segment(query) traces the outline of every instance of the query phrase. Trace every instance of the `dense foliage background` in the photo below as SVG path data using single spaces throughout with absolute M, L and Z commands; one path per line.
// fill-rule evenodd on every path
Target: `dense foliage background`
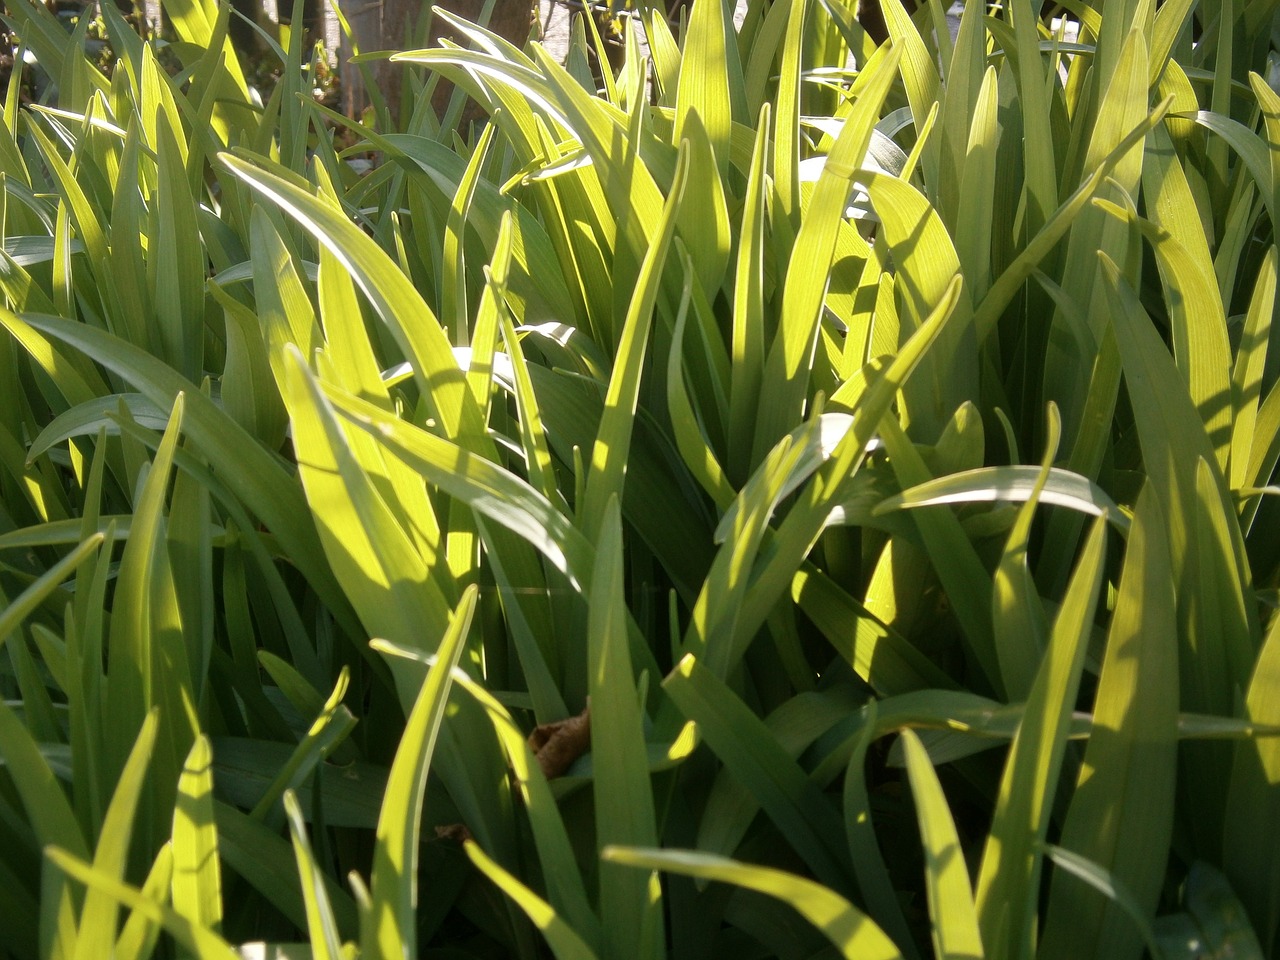
M 1027 0 L 966 6 L 954 38 L 937 1 L 914 13 L 882 0 L 890 41 L 877 48 L 844 0 L 755 0 L 736 29 L 726 0 L 696 0 L 681 30 L 646 5 L 631 19 L 619 72 L 592 73 L 604 40 L 581 19 L 565 64 L 438 12 L 460 41 L 394 55 L 409 95 L 353 121 L 317 100 L 322 59 L 296 30 L 262 38 L 270 68 L 242 61 L 228 41 L 229 10 L 208 0 L 165 0 L 173 36 L 143 38 L 111 3 L 64 24 L 33 0 L 7 0 L 4 21 L 16 39 L 0 141 L 0 953 L 16 957 L 407 957 L 1270 957 L 1280 931 L 1280 526 L 1271 484 L 1280 453 L 1275 228 L 1280 189 L 1277 0 L 1063 2 L 1065 21 Z M 441 77 L 457 84 L 440 117 L 431 103 Z M 459 125 L 468 94 L 491 122 Z

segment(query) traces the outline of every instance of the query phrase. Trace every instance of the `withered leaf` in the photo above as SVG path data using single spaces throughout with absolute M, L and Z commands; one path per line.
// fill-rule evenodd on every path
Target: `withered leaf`
M 563 775 L 578 757 L 588 751 L 590 744 L 590 709 L 589 704 L 579 715 L 539 726 L 530 733 L 527 741 L 545 777 L 550 779 Z

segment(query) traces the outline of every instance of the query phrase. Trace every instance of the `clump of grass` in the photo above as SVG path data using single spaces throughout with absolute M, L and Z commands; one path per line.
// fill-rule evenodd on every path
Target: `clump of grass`
M 605 42 L 582 20 L 564 64 L 456 21 L 467 44 L 398 53 L 416 109 L 355 125 L 314 100 L 300 32 L 277 52 L 280 80 L 263 104 L 227 39 L 228 9 L 207 2 L 166 7 L 178 39 L 161 53 L 103 7 L 115 62 L 108 78 L 42 6 L 16 0 L 6 14 L 57 93 L 24 107 L 15 73 L 4 108 L 0 368 L 0 775 L 3 950 L 14 956 L 233 955 L 263 941 L 290 955 L 719 956 L 983 957 L 1271 955 L 1277 943 L 1277 763 L 1274 475 L 1280 444 L 1273 333 L 1280 99 L 1267 81 L 1275 3 L 1070 5 L 1079 36 L 1054 31 L 1030 3 L 966 6 L 953 39 L 935 2 L 913 16 L 884 0 L 890 43 L 876 49 L 840 0 L 753 3 L 736 29 L 727 2 L 698 0 L 678 38 L 658 9 L 640 11 L 620 71 L 595 81 L 588 64 Z M 491 116 L 483 130 L 452 129 L 467 96 Z M 444 119 L 429 107 L 437 75 L 459 88 Z

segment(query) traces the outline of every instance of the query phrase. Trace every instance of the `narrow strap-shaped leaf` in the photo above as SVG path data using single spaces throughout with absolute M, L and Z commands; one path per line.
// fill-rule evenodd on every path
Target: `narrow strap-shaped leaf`
M 734 491 L 727 478 L 713 448 L 700 427 L 699 418 L 690 399 L 685 380 L 684 345 L 694 277 L 692 260 L 681 245 L 679 250 L 685 271 L 685 287 L 672 338 L 672 346 L 667 361 L 667 401 L 676 444 L 687 467 L 700 484 L 722 509 L 734 499 Z
M 444 717 L 452 680 L 451 672 L 463 652 L 479 590 L 472 585 L 464 593 L 439 644 L 437 658 L 427 674 L 406 723 L 405 730 L 391 768 L 377 829 L 370 888 L 372 915 L 362 927 L 363 950 L 371 956 L 396 957 L 416 955 L 417 871 L 421 814 L 429 768 Z
M 141 796 L 158 731 L 158 711 L 152 710 L 143 721 L 102 822 L 98 843 L 93 859 L 93 868 L 116 881 L 124 879 L 130 856 L 130 846 Z M 88 960 L 101 955 L 102 945 L 111 942 L 116 937 L 118 901 L 101 888 L 91 887 L 86 893 L 76 944 L 75 958 Z
M 1069 584 L 1007 760 L 977 882 L 976 897 L 983 936 L 989 958 L 1024 958 L 1032 955 L 1041 862 L 1037 846 L 1045 837 L 1089 640 L 1089 634 L 1100 591 L 1105 550 L 1105 522 L 1096 521 Z
M 809 483 L 771 541 L 773 549 L 755 575 L 751 590 L 747 594 L 735 625 L 736 635 L 749 638 L 765 621 L 778 597 L 789 587 L 797 569 L 830 517 L 833 507 L 840 502 L 845 482 L 853 475 L 866 457 L 866 450 L 897 393 L 951 319 L 961 294 L 961 279 L 956 277 L 927 320 L 890 362 L 871 372 L 863 382 L 864 389 L 842 395 L 846 387 L 856 387 L 855 381 L 849 381 L 832 395 L 832 403 L 847 404 L 855 411 L 851 425 L 833 449 L 813 481 Z
M 173 903 L 175 910 L 195 923 L 217 931 L 222 919 L 222 890 L 218 840 L 213 803 L 212 751 L 207 737 L 201 735 L 196 738 L 179 781 L 178 802 L 174 812 L 173 850 L 174 854 Z
M 876 833 L 867 781 L 867 752 L 881 732 L 877 720 L 878 701 L 872 697 L 862 709 L 866 723 L 855 737 L 844 774 L 843 793 L 843 815 L 845 820 L 847 842 L 862 899 L 870 916 L 883 927 L 909 960 L 918 960 L 920 955 L 884 858 Z
M 410 361 L 424 397 L 450 437 L 482 435 L 481 416 L 470 395 L 447 338 L 435 316 L 409 280 L 371 238 L 337 210 L 279 174 L 235 155 L 219 154 L 219 159 L 229 170 L 291 215 L 336 257 L 349 270 Z
M 472 508 L 530 541 L 577 589 L 585 590 L 591 579 L 595 548 L 561 511 L 519 477 L 439 437 L 429 433 L 372 404 L 360 400 L 328 386 L 324 393 L 345 417 L 377 437 L 383 445 L 419 472 L 432 484 L 469 504 Z
M 612 497 L 606 504 L 601 522 L 588 608 L 588 667 L 593 749 L 593 794 L 597 811 L 596 832 L 598 851 L 613 843 L 655 845 L 658 837 L 654 798 L 647 763 L 644 734 L 644 712 L 636 690 L 629 648 L 624 581 L 622 525 L 618 500 Z M 600 871 L 600 907 L 605 956 L 618 960 L 635 955 L 647 927 L 656 921 L 651 912 L 662 908 L 648 899 L 648 878 L 605 862 Z
M 444 326 L 451 332 L 452 343 L 456 346 L 469 346 L 469 342 L 466 265 L 463 242 L 470 210 L 483 164 L 488 155 L 494 129 L 493 125 L 487 125 L 471 155 L 450 208 L 444 237 L 443 276 L 441 283 L 441 309 Z
M 100 548 L 104 540 L 103 533 L 95 533 L 84 539 L 69 553 L 46 571 L 12 601 L 8 601 L 0 611 L 0 647 L 19 628 L 24 619 L 40 607 L 60 584 Z M 73 531 L 68 527 L 68 534 L 74 536 Z
M 935 571 L 948 596 L 976 660 L 994 684 L 1000 676 L 992 620 L 993 587 L 991 577 L 982 564 L 975 548 L 954 513 L 948 510 L 917 511 L 913 516 Z M 881 434 L 895 474 L 904 486 L 914 486 L 931 478 L 923 459 L 894 419 L 887 417 L 882 421 Z
M 1230 486 L 1233 491 L 1256 482 L 1251 470 L 1256 450 L 1265 450 L 1274 441 L 1274 436 L 1257 435 L 1263 376 L 1270 338 L 1269 330 L 1276 300 L 1278 262 L 1277 248 L 1272 245 L 1260 266 L 1250 300 L 1232 374 L 1233 419 L 1232 428 L 1229 477 Z
M 157 703 L 163 691 L 154 688 L 157 647 L 165 643 L 163 636 L 169 626 L 158 602 L 153 612 L 153 601 L 167 583 L 171 587 L 167 553 L 164 549 L 165 500 L 177 442 L 184 418 L 185 395 L 180 393 L 174 402 L 170 420 L 135 505 L 133 532 L 122 557 L 113 602 L 107 665 L 110 682 L 105 707 L 106 723 L 115 730 L 139 729 L 150 708 Z M 107 743 L 116 747 L 108 762 L 109 768 L 124 769 L 129 745 L 118 738 Z M 181 724 L 182 716 L 164 717 L 166 723 Z
M 1085 753 L 1081 774 L 1063 826 L 1061 845 L 1104 868 L 1126 885 L 1147 917 L 1152 917 L 1162 887 L 1173 824 L 1177 753 L 1178 655 L 1174 592 L 1166 519 L 1154 487 L 1148 484 L 1139 497 L 1098 685 L 1094 711 L 1095 729 Z M 1108 955 L 1135 958 L 1141 953 L 1141 939 L 1124 910 L 1070 876 L 1055 873 L 1039 956 L 1047 958 Z
M 900 66 L 903 83 L 907 96 L 919 141 L 926 139 L 926 119 L 937 106 L 940 80 L 934 55 L 930 53 L 901 0 L 881 0 L 882 9 L 894 51 L 902 51 Z M 937 183 L 938 153 L 938 141 L 930 141 L 923 154 L 925 179 L 928 183 Z
M 292 420 L 294 441 L 305 454 L 300 458 L 299 474 L 317 523 L 325 554 L 350 600 L 371 633 L 401 643 L 411 643 L 426 630 L 429 635 L 443 629 L 448 619 L 450 579 L 428 568 L 427 560 L 356 458 L 356 447 L 347 438 L 341 421 L 293 346 L 286 347 L 284 395 Z
M 41 336 L 28 349 L 47 345 L 46 334 L 91 357 L 126 380 L 158 406 L 171 408 L 178 394 L 185 391 L 184 433 L 211 461 L 236 467 L 219 471 L 222 482 L 281 539 L 287 551 L 321 596 L 336 596 L 340 593 L 327 564 L 323 562 L 319 542 L 298 486 L 279 462 L 193 385 L 156 358 L 90 325 L 39 314 L 27 314 L 20 318 L 0 308 L 0 322 L 20 338 L 33 330 Z
M 925 881 L 936 956 L 940 960 L 979 960 L 984 954 L 968 871 L 952 815 L 935 770 L 918 736 L 911 729 L 904 729 L 900 737 L 905 747 L 907 768 L 925 853 Z
M 631 297 L 605 399 L 605 407 L 592 451 L 584 498 L 580 511 L 580 526 L 590 540 L 600 533 L 605 505 L 614 497 L 621 498 L 650 329 L 661 276 L 667 265 L 667 254 L 673 235 L 687 175 L 688 160 L 682 151 L 682 159 L 662 214 L 659 237 L 646 253 L 634 291 Z
M 160 924 L 143 912 L 131 911 L 116 942 L 116 956 L 121 960 L 144 960 L 152 955 L 161 931 Z M 171 843 L 166 843 L 159 850 L 141 889 L 142 897 L 162 903 L 170 887 L 173 868 L 173 852 Z
M 766 217 L 770 106 L 766 104 L 761 107 L 740 223 L 733 291 L 733 324 L 732 329 L 728 469 L 731 477 L 741 482 L 755 464 L 751 460 L 754 437 L 754 424 L 765 360 L 764 250 Z
M 947 504 L 991 502 L 1026 502 L 1031 499 L 1042 469 L 1027 464 L 997 467 L 983 467 L 948 475 L 914 486 L 879 503 L 873 510 L 873 515 L 880 515 L 895 510 Z M 1122 533 L 1129 529 L 1129 518 L 1104 490 L 1091 480 L 1066 469 L 1054 467 L 1049 469 L 1037 497 L 1040 502 L 1070 509 L 1096 517 L 1103 517 Z
M 1274 943 L 1280 924 L 1280 872 L 1271 845 L 1257 841 L 1280 828 L 1280 798 L 1274 786 L 1280 780 L 1280 738 L 1258 737 L 1242 741 L 1235 747 L 1226 807 L 1232 813 L 1224 822 L 1223 852 L 1225 872 L 1235 890 L 1247 908 L 1254 925 L 1265 943 Z M 1280 616 L 1272 621 L 1259 654 L 1246 692 L 1245 713 L 1250 722 L 1280 723 Z
M 464 846 L 467 856 L 476 867 L 518 905 L 541 931 L 557 960 L 595 960 L 596 954 L 587 943 L 556 911 L 553 907 L 531 890 L 516 877 L 493 860 L 473 841 L 467 841 Z
M 256 819 L 264 819 L 289 789 L 295 789 L 310 776 L 316 765 L 348 735 L 355 722 L 349 711 L 341 705 L 349 683 L 349 668 L 344 666 L 332 691 L 305 735 L 294 748 L 288 759 L 284 762 L 250 812 L 250 816 Z
M 37 146 L 63 200 L 67 205 L 78 237 L 84 244 L 95 275 L 101 277 L 108 272 L 109 254 L 107 239 L 101 225 L 104 220 L 93 208 L 87 195 L 49 137 L 43 132 L 38 123 L 27 123 L 26 128 L 28 134 Z
M 705 0 L 692 8 L 681 54 L 675 121 L 674 139 L 677 144 L 684 138 L 691 115 L 696 114 L 706 132 L 721 178 L 728 169 L 730 135 L 734 118 L 744 119 L 743 80 L 736 44 L 732 43 L 731 12 L 727 0 Z
M 812 880 L 772 868 L 744 864 L 724 857 L 691 851 L 615 848 L 604 851 L 606 859 L 620 864 L 652 870 L 665 870 L 703 879 L 726 882 L 775 897 L 793 907 L 828 938 L 847 960 L 901 960 L 902 955 L 894 944 L 874 922 L 840 895 Z
M 761 720 L 722 682 L 692 656 L 685 656 L 662 685 L 685 716 L 697 724 L 699 732 L 726 767 L 743 783 L 818 879 L 829 886 L 847 887 L 852 871 L 843 849 L 833 847 L 829 839 L 842 833 L 838 814 L 793 758 L 789 757 Z
M 778 332 L 770 346 L 765 367 L 765 381 L 775 386 L 759 396 L 753 458 L 757 461 L 803 414 L 825 295 L 839 231 L 851 186 L 861 170 L 874 126 L 895 76 L 900 55 L 896 48 L 877 61 L 824 166 L 788 260 Z M 775 179 L 782 176 L 775 153 Z
M 241 954 L 214 932 L 194 924 L 163 903 L 110 876 L 60 847 L 50 846 L 45 849 L 45 856 L 59 869 L 73 879 L 101 891 L 120 903 L 132 909 L 134 913 L 162 926 L 179 945 L 205 960 L 240 960 Z
M 1055 407 L 1051 404 L 1048 413 L 1048 427 L 1045 452 L 1031 491 L 1011 530 L 993 580 L 993 625 L 1003 687 L 1010 700 L 1025 700 L 1030 693 L 1047 640 L 1048 631 L 1043 605 L 1029 567 L 1027 553 L 1033 519 L 1050 474 L 1060 438 L 1060 421 Z
M 329 902 L 323 876 L 313 854 L 298 799 L 292 791 L 286 791 L 283 800 L 303 891 L 303 899 L 306 907 L 307 925 L 311 946 L 311 956 L 316 960 L 340 960 L 341 955 L 340 939 L 335 918 Z

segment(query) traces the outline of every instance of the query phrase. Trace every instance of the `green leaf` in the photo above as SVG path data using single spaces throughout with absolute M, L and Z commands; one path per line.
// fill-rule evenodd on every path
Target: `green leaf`
M 1278 254 L 1276 247 L 1272 246 L 1260 266 L 1249 303 L 1231 380 L 1233 418 L 1230 451 L 1229 483 L 1232 490 L 1256 484 L 1257 474 L 1252 471 L 1256 453 L 1266 449 L 1274 441 L 1274 436 L 1258 435 L 1263 373 L 1268 353 L 1270 324 L 1276 298 Z
M 778 331 L 767 351 L 763 382 L 770 385 L 758 398 L 752 460 L 757 463 L 800 418 L 807 398 L 823 303 L 847 200 L 855 178 L 866 176 L 860 172 L 875 123 L 892 83 L 900 59 L 896 47 L 866 74 L 865 87 L 827 159 L 790 253 L 783 287 Z M 779 158 L 775 160 L 775 185 L 783 175 Z M 796 3 L 793 20 L 807 4 Z M 777 152 L 785 148 L 781 141 L 776 141 Z
M 1248 909 L 1254 924 L 1265 943 L 1274 943 L 1280 924 L 1280 863 L 1258 839 L 1274 829 L 1280 829 L 1280 795 L 1274 787 L 1280 780 L 1280 738 L 1258 737 L 1240 742 L 1235 748 L 1226 804 L 1229 815 L 1224 821 L 1223 868 L 1231 883 Z M 1244 714 L 1250 722 L 1280 723 L 1280 617 L 1273 617 L 1253 670 L 1245 695 Z
M 684 123 L 680 145 L 688 154 L 687 180 L 677 217 L 678 229 L 685 248 L 693 261 L 701 288 L 708 301 L 714 301 L 724 279 L 731 252 L 733 241 L 724 181 L 716 173 L 716 162 L 720 155 L 711 141 L 700 114 L 692 111 Z M 710 2 L 705 6 L 712 9 L 716 3 Z
M 101 547 L 105 539 L 103 533 L 96 533 L 83 540 L 69 553 L 46 571 L 20 594 L 0 609 L 0 647 L 19 629 L 24 620 L 43 605 L 58 586 Z M 68 526 L 68 536 L 78 537 L 79 530 L 73 532 Z M 20 541 L 12 546 L 23 546 Z M 37 529 L 44 530 L 47 524 Z M 42 537 L 41 542 L 48 542 Z
M 132 887 L 110 876 L 56 845 L 45 848 L 45 856 L 67 876 L 107 895 L 118 902 L 131 908 L 135 913 L 163 926 L 179 945 L 205 960 L 240 960 L 240 954 L 214 932 L 193 924 L 168 906 Z
M 676 176 L 662 213 L 658 238 L 648 249 L 630 300 L 605 398 L 605 406 L 591 454 L 583 502 L 579 510 L 580 524 L 589 540 L 600 535 L 607 503 L 614 498 L 621 498 L 638 402 L 645 356 L 658 291 L 688 174 L 689 156 L 683 152 Z
M 906 763 L 924 847 L 926 890 L 932 923 L 935 954 L 940 960 L 976 960 L 984 955 L 972 890 L 964 857 L 949 806 L 932 764 L 918 736 L 911 729 L 904 729 L 901 735 L 906 753 Z
M 1044 498 L 1044 492 L 1061 437 L 1061 424 L 1056 407 L 1051 402 L 1048 409 L 1046 447 L 1041 465 L 1027 499 L 1019 510 L 993 578 L 993 626 L 1003 688 L 1011 700 L 1025 700 L 1032 688 L 1039 661 L 1046 645 L 1048 631 L 1044 607 L 1028 563 L 1028 544 L 1037 507 Z
M 293 345 L 286 346 L 283 393 L 291 417 L 294 441 L 300 453 L 299 472 L 328 561 L 370 634 L 408 645 L 443 628 L 449 617 L 449 579 L 427 563 L 437 557 L 422 553 L 357 458 L 357 444 L 349 440 L 337 414 Z
M 274 456 L 256 442 L 192 384 L 147 353 L 88 325 L 46 315 L 27 314 L 20 318 L 0 308 L 0 322 L 20 339 L 27 333 L 47 334 L 90 356 L 129 382 L 155 405 L 171 409 L 179 393 L 184 394 L 184 433 L 206 458 L 223 466 L 219 478 L 279 539 L 281 546 L 312 584 L 318 595 L 328 599 L 340 593 L 322 552 L 299 487 Z M 110 391 L 103 389 L 82 397 L 68 397 L 75 403 Z M 349 615 L 336 603 L 330 607 L 350 624 Z M 27 341 L 28 350 L 37 350 L 48 341 Z
M 744 864 L 724 857 L 690 851 L 674 851 L 635 849 L 613 847 L 604 851 L 605 858 L 611 862 L 652 870 L 664 870 L 698 878 L 726 882 L 772 896 L 790 905 L 825 935 L 848 960 L 901 960 L 901 953 L 877 925 L 845 899 L 819 883 L 781 870 Z
M 447 338 L 435 316 L 410 281 L 369 236 L 328 203 L 311 194 L 260 161 L 254 162 L 228 154 L 219 154 L 219 159 L 229 170 L 298 221 L 348 269 L 409 360 L 424 398 L 450 438 L 483 434 L 480 413 L 473 402 Z
M 116 882 L 123 882 L 129 862 L 130 843 L 138 816 L 138 807 L 159 728 L 159 713 L 153 709 L 147 715 L 134 742 L 103 820 L 93 860 L 93 869 Z M 75 947 L 75 958 L 92 958 L 101 955 L 102 945 L 116 939 L 118 900 L 101 887 L 90 887 L 86 894 Z
M 116 942 L 116 956 L 123 960 L 145 960 L 152 955 L 160 934 L 160 924 L 144 913 L 132 910 Z M 166 843 L 159 850 L 141 889 L 142 895 L 152 901 L 163 902 L 171 886 L 173 863 L 172 843 Z
M 1151 921 L 1131 892 L 1106 870 L 1094 863 L 1066 849 L 1049 844 L 1045 845 L 1044 852 L 1060 870 L 1075 877 L 1090 886 L 1099 894 L 1108 899 L 1127 914 L 1140 934 L 1153 960 L 1161 960 L 1162 956 Z
M 662 685 L 684 716 L 696 723 L 699 732 L 733 776 L 745 786 L 819 880 L 830 886 L 847 886 L 852 869 L 840 849 L 831 845 L 831 838 L 843 832 L 837 812 L 792 757 L 787 754 L 767 727 L 725 684 L 692 656 L 684 656 Z
M 595 549 L 559 509 L 517 476 L 437 436 L 420 429 L 381 408 L 327 387 L 324 394 L 345 417 L 375 436 L 381 444 L 420 473 L 433 485 L 468 504 L 477 512 L 521 536 L 541 552 L 575 589 L 585 591 L 590 582 Z
M 114 730 L 137 730 L 152 707 L 164 707 L 155 773 L 160 784 L 156 799 L 171 798 L 181 765 L 195 734 L 191 712 L 196 701 L 181 628 L 168 553 L 165 547 L 166 515 L 165 500 L 185 407 L 185 394 L 177 395 L 170 420 L 137 499 L 131 536 L 122 557 L 114 595 L 107 663 L 110 681 L 104 707 L 105 722 Z M 108 739 L 107 769 L 122 769 L 130 746 L 124 739 Z M 169 810 L 151 809 L 152 816 L 170 818 Z
M 597 955 L 569 924 L 545 901 L 484 853 L 473 841 L 466 841 L 464 848 L 471 862 L 523 910 L 543 934 L 557 960 L 593 960 Z
M 279 769 L 252 809 L 250 816 L 259 819 L 266 817 L 277 801 L 290 789 L 296 789 L 309 777 L 316 766 L 344 740 L 356 723 L 349 710 L 341 704 L 349 683 L 349 668 L 344 665 L 331 693 L 308 730 Z
M 194 742 L 179 780 L 177 802 L 173 818 L 173 851 L 174 855 L 173 904 L 175 911 L 197 925 L 217 930 L 222 920 L 222 889 L 213 798 L 212 751 L 207 737 L 202 734 Z
M 341 952 L 336 921 L 328 899 L 323 876 L 314 858 L 306 833 L 305 823 L 296 795 L 291 791 L 286 791 L 283 800 L 303 889 L 303 897 L 306 908 L 308 930 L 311 938 L 312 956 L 316 960 L 340 960 Z
M 983 342 L 1025 282 L 1068 232 L 1073 233 L 1072 224 L 1114 173 L 1117 167 L 1166 115 L 1173 100 L 1168 97 L 1153 111 L 1124 134 L 1075 191 L 1055 211 L 993 284 L 981 302 L 975 305 L 974 323 L 979 343 Z
M 682 44 L 676 104 L 674 143 L 679 144 L 687 135 L 686 129 L 693 115 L 697 116 L 713 152 L 720 176 L 713 179 L 719 181 L 728 169 L 730 139 L 733 120 L 745 120 L 742 69 L 732 31 L 731 9 L 727 0 L 711 0 L 693 8 Z
M 902 384 L 906 381 L 952 317 L 961 292 L 961 280 L 956 277 L 927 320 L 890 362 L 874 368 L 868 376 L 846 382 L 832 397 L 832 404 L 856 411 L 850 425 L 771 539 L 772 548 L 758 571 L 737 615 L 734 631 L 736 637 L 749 638 L 764 623 L 781 593 L 789 588 L 797 570 L 846 491 L 846 484 L 865 459 L 867 447 Z
M 1106 526 L 1096 520 L 1071 579 L 1006 762 L 995 809 L 978 876 L 976 896 L 984 942 L 992 958 L 1032 956 L 1033 950 L 1041 861 L 1038 845 L 1045 838 L 1063 760 L 1070 721 L 1079 686 L 1102 580 Z
M 644 747 L 643 713 L 636 691 L 628 646 L 621 518 L 616 497 L 607 502 L 601 524 L 588 607 L 588 668 L 593 748 L 593 794 L 598 814 L 596 824 L 597 850 L 615 843 L 655 845 L 657 841 L 655 806 Z M 621 958 L 636 955 L 648 926 L 660 922 L 660 905 L 649 900 L 647 877 L 606 863 L 600 870 L 600 905 L 607 957 Z M 650 945 L 657 957 L 664 938 L 660 936 Z
M 1149 484 L 1139 496 L 1101 671 L 1094 710 L 1095 727 L 1084 756 L 1080 778 L 1066 815 L 1061 846 L 1101 866 L 1129 889 L 1144 915 L 1151 918 L 1162 886 L 1173 825 L 1178 697 L 1178 654 L 1173 581 L 1166 522 L 1153 486 Z M 1051 958 L 1102 954 L 1137 958 L 1141 951 L 1141 938 L 1122 909 L 1082 887 L 1074 878 L 1054 875 L 1040 956 Z
M 362 948 L 368 955 L 385 957 L 414 956 L 416 952 L 417 869 L 421 811 L 427 782 L 427 773 L 444 718 L 451 684 L 451 672 L 463 652 L 479 590 L 473 585 L 465 591 L 438 646 L 436 663 L 428 670 L 408 719 L 392 766 L 377 827 L 370 890 L 370 914 L 362 924 Z
M 174 127 L 166 114 L 160 113 L 157 119 L 158 129 L 157 157 L 158 183 L 150 208 L 153 224 L 149 230 L 148 285 L 154 292 L 154 308 L 162 356 L 176 370 L 193 382 L 198 382 L 204 372 L 204 304 L 205 254 L 197 224 L 196 201 L 189 189 L 185 165 L 185 151 L 178 138 L 179 128 Z
M 998 467 L 985 467 L 947 475 L 912 487 L 879 503 L 872 512 L 876 517 L 895 510 L 950 504 L 1000 502 L 1025 503 L 1032 500 L 1042 468 L 1024 464 Z M 1130 525 L 1129 518 L 1104 490 L 1091 480 L 1069 470 L 1054 467 L 1049 469 L 1037 498 L 1041 503 L 1068 508 L 1087 515 L 1104 518 L 1121 533 L 1126 533 Z

